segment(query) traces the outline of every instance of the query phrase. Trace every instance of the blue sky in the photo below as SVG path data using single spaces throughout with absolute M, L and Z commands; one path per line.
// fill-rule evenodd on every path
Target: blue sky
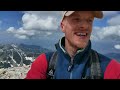
M 0 30 L 5 30 L 10 27 L 13 26 L 17 28 L 21 27 L 22 24 L 21 23 L 22 19 L 21 21 L 21 18 L 23 15 L 24 14 L 18 11 L 0 11 L 0 24 L 1 22 L 0 26 Z
M 60 31 L 60 27 L 59 27 L 61 16 L 61 12 L 59 11 L 0 11 L 0 43 L 22 43 L 38 45 L 51 49 L 54 48 L 54 44 L 58 42 L 58 41 L 64 34 Z M 102 19 L 95 19 L 93 30 L 93 32 L 91 38 L 93 45 L 93 47 L 101 52 L 103 51 L 107 53 L 109 51 L 119 52 L 120 48 L 120 12 L 118 11 L 103 11 L 104 13 L 104 18 Z

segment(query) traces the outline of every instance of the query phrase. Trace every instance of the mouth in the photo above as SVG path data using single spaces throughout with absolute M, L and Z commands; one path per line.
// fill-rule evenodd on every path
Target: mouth
M 75 35 L 81 37 L 82 38 L 86 38 L 88 35 L 88 33 L 75 33 Z

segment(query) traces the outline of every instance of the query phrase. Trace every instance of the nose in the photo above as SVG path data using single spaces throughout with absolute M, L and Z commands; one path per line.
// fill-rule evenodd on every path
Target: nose
M 90 26 L 89 25 L 87 21 L 85 20 L 81 20 L 79 23 L 79 28 L 86 29 Z

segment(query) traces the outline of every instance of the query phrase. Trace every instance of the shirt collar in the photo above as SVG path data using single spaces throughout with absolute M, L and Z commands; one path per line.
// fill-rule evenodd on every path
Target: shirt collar
M 65 50 L 65 37 L 62 37 L 59 41 L 59 45 L 63 52 L 66 53 L 68 52 Z M 84 51 L 86 49 L 84 48 L 80 49 L 82 48 L 80 48 L 78 49 L 76 54 L 77 54 Z

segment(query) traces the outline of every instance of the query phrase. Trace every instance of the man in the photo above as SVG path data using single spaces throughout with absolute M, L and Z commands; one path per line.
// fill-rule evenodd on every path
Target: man
M 62 31 L 65 35 L 65 37 L 62 37 L 56 45 L 57 53 L 57 60 L 55 66 L 55 70 L 52 78 L 55 79 L 119 79 L 120 77 L 120 64 L 115 60 L 113 60 L 99 53 L 94 53 L 97 52 L 91 49 L 91 44 L 90 37 L 91 35 L 94 18 L 102 18 L 103 16 L 103 12 L 101 11 L 64 11 L 60 26 Z M 31 68 L 28 72 L 26 78 L 27 79 L 47 79 L 48 68 L 50 63 L 50 58 L 51 58 L 53 53 L 43 53 L 33 62 Z

